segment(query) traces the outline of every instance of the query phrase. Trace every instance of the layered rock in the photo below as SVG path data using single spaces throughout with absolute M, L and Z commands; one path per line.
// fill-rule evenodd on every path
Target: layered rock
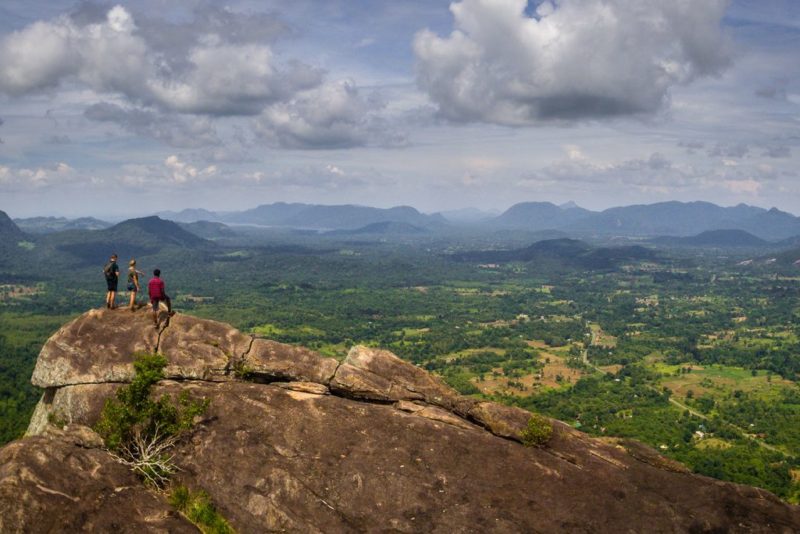
M 65 326 L 47 342 L 36 365 L 33 382 L 47 389 L 28 430 L 32 436 L 0 450 L 0 460 L 6 460 L 0 479 L 0 514 L 32 526 L 35 516 L 48 508 L 69 527 L 78 521 L 108 531 L 105 494 L 125 487 L 127 502 L 119 507 L 119 517 L 148 522 L 146 529 L 178 531 L 184 526 L 161 499 L 131 481 L 133 476 L 88 438 L 92 434 L 73 425 L 93 425 L 107 397 L 133 376 L 132 353 L 141 350 L 159 351 L 168 359 L 167 376 L 155 393 L 174 395 L 184 392 L 212 400 L 207 415 L 175 449 L 180 482 L 195 490 L 205 490 L 232 525 L 240 531 L 353 532 L 361 531 L 502 532 L 673 532 L 696 531 L 788 532 L 800 530 L 800 511 L 765 491 L 696 476 L 642 444 L 625 440 L 596 440 L 557 421 L 552 439 L 542 448 L 526 448 L 518 442 L 530 415 L 524 410 L 463 397 L 433 376 L 385 351 L 355 346 L 342 363 L 302 348 L 250 337 L 222 323 L 177 315 L 161 331 L 153 328 L 146 313 L 93 311 Z M 14 501 L 11 488 L 26 487 L 26 500 Z M 36 465 L 58 464 L 52 480 Z M 75 486 L 67 479 L 71 470 L 89 471 L 75 476 Z M 80 479 L 95 488 L 81 494 Z M 52 428 L 72 422 L 67 433 Z

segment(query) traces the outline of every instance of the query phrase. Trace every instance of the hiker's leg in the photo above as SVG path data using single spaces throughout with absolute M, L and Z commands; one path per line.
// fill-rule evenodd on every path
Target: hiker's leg
M 167 307 L 167 309 L 168 313 L 172 313 L 171 299 L 167 296 L 165 294 L 164 299 L 166 303 Z
M 116 307 L 116 300 L 115 302 L 116 296 L 116 291 L 111 291 L 110 294 L 110 307 L 111 309 L 115 309 Z
M 135 304 L 136 292 L 134 291 L 130 291 L 129 308 L 133 312 L 135 308 Z

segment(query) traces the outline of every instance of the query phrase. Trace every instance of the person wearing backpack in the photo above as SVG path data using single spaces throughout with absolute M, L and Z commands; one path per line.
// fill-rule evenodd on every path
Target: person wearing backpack
M 116 309 L 116 295 L 118 286 L 119 272 L 119 268 L 117 262 L 117 254 L 112 254 L 109 260 L 104 267 L 103 270 L 107 284 L 106 305 L 108 309 Z

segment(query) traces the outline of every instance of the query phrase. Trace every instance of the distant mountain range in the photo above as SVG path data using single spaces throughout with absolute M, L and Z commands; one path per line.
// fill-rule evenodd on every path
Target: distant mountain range
M 189 209 L 178 212 L 162 212 L 159 217 L 182 224 L 184 230 L 199 237 L 211 239 L 235 237 L 235 225 L 246 225 L 305 230 L 312 232 L 335 232 L 342 231 L 367 234 L 406 235 L 425 232 L 441 236 L 457 230 L 462 236 L 474 232 L 483 232 L 483 237 L 515 233 L 560 232 L 564 235 L 583 239 L 594 237 L 605 239 L 615 237 L 660 238 L 653 243 L 682 246 L 759 246 L 758 240 L 768 241 L 779 246 L 795 246 L 788 241 L 800 235 L 800 218 L 775 208 L 767 209 L 741 204 L 731 207 L 723 207 L 707 202 L 683 202 L 671 201 L 645 205 L 634 205 L 611 208 L 597 212 L 582 208 L 571 202 L 559 206 L 549 202 L 525 202 L 514 205 L 500 215 L 492 216 L 487 212 L 471 208 L 442 213 L 424 214 L 411 207 L 378 208 L 355 205 L 326 205 L 282 202 L 261 205 L 249 210 L 230 212 Z M 7 217 L 0 224 L 0 231 L 13 227 L 15 232 L 25 231 L 30 235 L 82 230 L 111 230 L 109 223 L 93 218 L 70 219 L 51 217 L 20 218 L 17 225 Z M 666 237 L 686 237 L 699 236 L 693 241 L 669 241 Z M 697 236 L 706 232 L 718 233 Z
M 440 225 L 446 224 L 446 219 L 440 215 L 426 215 L 409 206 L 400 206 L 386 209 L 354 205 L 323 205 L 279 202 L 237 212 L 212 212 L 205 210 L 190 209 L 179 212 L 163 212 L 158 215 L 165 218 L 181 222 L 194 222 L 202 220 L 232 224 L 241 224 L 265 226 L 324 230 L 357 229 L 371 224 L 386 222 L 403 223 L 421 227 Z
M 743 204 L 732 207 L 723 207 L 707 202 L 683 202 L 672 201 L 652 204 L 617 207 L 598 212 L 582 208 L 571 202 L 559 206 L 549 202 L 525 202 L 514 205 L 500 215 L 494 216 L 487 212 L 471 208 L 427 215 L 407 206 L 384 209 L 354 205 L 325 205 L 277 202 L 238 212 L 214 212 L 202 209 L 190 209 L 179 212 L 165 212 L 160 214 L 163 218 L 188 223 L 204 220 L 229 224 L 239 224 L 322 230 L 355 230 L 377 223 L 402 223 L 429 230 L 445 230 L 448 225 L 460 225 L 497 230 L 521 230 L 532 232 L 547 230 L 558 230 L 574 235 L 618 236 L 690 236 L 710 230 L 743 230 L 763 240 L 776 241 L 800 235 L 800 218 L 774 208 L 769 210 Z
M 722 207 L 706 202 L 684 202 L 671 201 L 647 205 L 636 205 L 612 208 L 599 212 L 594 212 L 577 207 L 560 207 L 548 202 L 528 202 L 515 205 L 496 218 L 489 220 L 487 224 L 495 227 L 524 229 L 532 231 L 554 229 L 572 233 L 600 235 L 643 236 L 689 236 L 710 230 L 744 230 L 762 239 L 775 241 L 800 235 L 800 218 L 774 208 L 769 210 L 742 204 L 732 207 Z

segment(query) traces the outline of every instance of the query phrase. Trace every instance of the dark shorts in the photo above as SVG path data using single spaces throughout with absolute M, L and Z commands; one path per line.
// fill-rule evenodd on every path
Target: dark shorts
M 159 310 L 159 305 L 161 301 L 166 302 L 168 298 L 159 298 L 150 300 L 153 312 L 158 312 Z
M 136 292 L 137 290 L 135 285 L 133 284 L 128 284 L 127 289 L 130 292 Z
M 107 279 L 107 290 L 116 292 L 118 287 L 118 280 L 116 279 Z

